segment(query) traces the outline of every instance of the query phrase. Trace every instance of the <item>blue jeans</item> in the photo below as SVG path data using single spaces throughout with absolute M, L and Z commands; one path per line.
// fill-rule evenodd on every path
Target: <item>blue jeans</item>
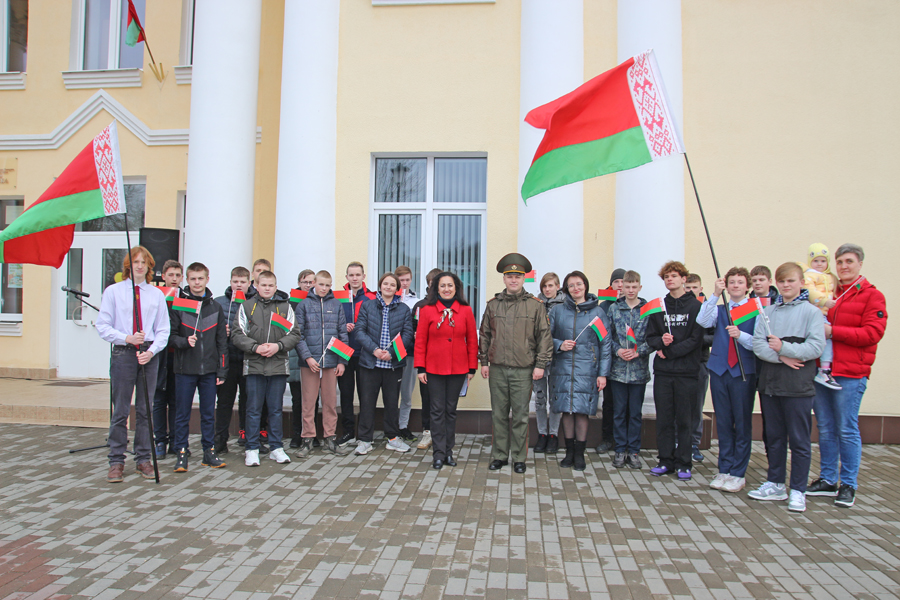
M 646 383 L 632 384 L 609 380 L 613 398 L 615 453 L 637 454 L 640 450 L 642 419 L 642 407 L 645 393 Z
M 188 442 L 189 427 L 195 390 L 199 392 L 199 406 L 201 421 L 201 446 L 205 450 L 213 447 L 215 427 L 216 373 L 202 375 L 175 374 L 175 383 L 176 406 L 175 429 L 174 436 L 176 451 L 189 447 Z
M 710 380 L 719 444 L 718 471 L 739 478 L 744 477 L 751 457 L 752 429 L 752 415 L 756 389 L 756 375 L 752 373 L 746 375 L 745 381 L 726 372 L 722 376 L 711 372 Z
M 261 412 L 265 403 L 268 409 L 268 439 L 271 449 L 283 448 L 282 435 L 282 418 L 283 398 L 287 381 L 287 375 L 279 375 L 267 376 L 252 374 L 246 376 L 248 395 L 246 415 L 246 450 L 259 450 L 259 437 Z
M 843 390 L 833 390 L 817 384 L 814 408 L 819 434 L 820 458 L 820 477 L 830 483 L 842 483 L 857 489 L 857 478 L 861 461 L 862 445 L 858 422 L 858 416 L 862 398 L 867 386 L 867 378 L 834 377 L 836 381 L 842 386 Z M 840 473 L 838 473 L 838 464 L 840 460 Z

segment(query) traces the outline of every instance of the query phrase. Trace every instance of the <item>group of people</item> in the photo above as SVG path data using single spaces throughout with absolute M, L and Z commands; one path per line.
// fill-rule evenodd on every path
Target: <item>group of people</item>
M 199 397 L 203 466 L 223 468 L 235 399 L 239 398 L 239 439 L 246 466 L 259 466 L 261 454 L 281 464 L 292 461 L 283 448 L 282 399 L 289 384 L 293 398 L 291 447 L 304 459 L 318 446 L 335 455 L 367 454 L 373 450 L 377 399 L 382 396 L 385 448 L 400 452 L 432 448 L 432 467 L 454 466 L 457 402 L 479 367 L 490 388 L 493 435 L 490 471 L 512 464 L 515 472 L 525 473 L 530 400 L 534 398 L 539 432 L 534 453 L 557 453 L 561 424 L 565 451 L 560 467 L 584 470 L 589 419 L 602 404 L 603 441 L 597 452 L 614 451 L 612 467 L 640 469 L 642 407 L 653 355 L 653 396 L 656 407 L 658 461 L 649 474 L 691 480 L 693 462 L 704 459 L 698 448 L 707 386 L 711 391 L 719 441 L 718 474 L 709 486 L 733 493 L 743 489 L 750 456 L 752 408 L 759 392 L 769 467 L 766 482 L 748 494 L 756 500 L 789 500 L 789 510 L 804 511 L 806 495 L 831 495 L 840 507 L 854 504 L 861 451 L 857 414 L 887 317 L 884 298 L 860 273 L 865 255 L 861 247 L 847 243 L 836 251 L 836 278 L 831 272 L 828 248 L 814 243 L 803 266 L 789 261 L 772 273 L 766 266 L 731 268 L 705 298 L 700 278 L 678 261 L 667 262 L 658 272 L 668 292 L 665 298 L 643 299 L 640 273 L 616 268 L 606 289 L 594 295 L 584 272 L 542 276 L 538 297 L 523 289 L 531 264 L 522 254 L 508 254 L 497 263 L 505 288 L 488 301 L 479 327 L 457 275 L 434 268 L 427 276 L 427 294 L 420 300 L 410 288 L 413 273 L 405 266 L 380 276 L 376 290 L 367 289 L 363 264 L 349 264 L 344 289 L 335 289 L 329 272 L 302 270 L 295 289 L 280 291 L 270 263 L 260 258 L 252 268 L 234 267 L 226 293 L 216 299 L 208 288 L 209 270 L 201 263 L 166 262 L 162 270 L 168 296 L 150 283 L 155 261 L 144 247 L 134 247 L 123 263 L 124 280 L 104 291 L 97 330 L 111 345 L 112 403 L 108 481 L 124 479 L 125 424 L 136 387 L 135 458 L 138 474 L 153 478 L 150 452 L 176 455 L 175 472 L 189 470 L 188 426 L 195 392 Z M 808 486 L 812 410 L 817 416 L 821 454 L 821 476 Z M 415 380 L 422 394 L 422 439 L 408 429 Z M 146 422 L 146 397 L 153 397 L 154 444 L 152 449 Z M 785 488 L 787 446 L 792 450 L 790 496 Z M 321 406 L 322 443 L 316 431 L 317 406 Z M 359 397 L 358 419 L 354 411 L 354 391 Z M 339 402 L 342 434 L 337 436 Z

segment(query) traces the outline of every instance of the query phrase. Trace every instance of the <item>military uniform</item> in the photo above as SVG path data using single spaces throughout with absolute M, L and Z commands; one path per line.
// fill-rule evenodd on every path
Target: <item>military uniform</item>
M 527 437 L 530 399 L 533 383 L 532 373 L 535 368 L 547 369 L 552 359 L 552 342 L 546 308 L 541 301 L 523 289 L 512 295 L 505 289 L 488 302 L 480 327 L 479 356 L 482 366 L 490 366 L 489 385 L 491 397 L 493 432 L 492 460 L 507 464 L 511 452 L 513 462 L 524 465 L 527 449 Z M 525 273 L 531 270 L 530 262 L 521 254 L 510 254 L 502 258 L 497 268 L 500 273 Z M 492 464 L 492 469 L 501 467 Z M 511 423 L 509 416 L 511 409 L 512 413 Z

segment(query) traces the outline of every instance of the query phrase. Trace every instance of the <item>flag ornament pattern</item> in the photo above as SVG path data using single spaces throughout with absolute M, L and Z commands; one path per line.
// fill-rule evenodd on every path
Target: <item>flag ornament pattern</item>
M 400 333 L 391 340 L 391 349 L 398 361 L 402 362 L 407 355 L 407 352 L 401 338 Z
M 130 47 L 134 47 L 138 42 L 145 41 L 143 27 L 141 26 L 138 14 L 132 0 L 128 0 L 128 9 L 126 29 L 126 37 L 125 42 Z
M 329 350 L 349 361 L 355 351 L 352 348 L 335 337 L 332 337 L 327 346 L 325 351 Z
M 173 299 L 172 308 L 174 310 L 185 312 L 190 314 L 199 315 L 201 303 L 200 301 L 193 300 L 186 298 L 176 298 Z
M 730 311 L 732 319 L 735 325 L 739 325 L 759 315 L 759 308 L 755 302 L 747 302 L 742 305 L 732 308 Z
M 99 134 L 80 152 L 42 195 L 0 233 L 0 263 L 24 263 L 60 267 L 72 244 L 75 224 L 86 221 L 126 212 L 116 123 L 114 122 Z
M 235 290 L 232 295 L 232 302 L 239 304 L 242 304 L 246 299 L 245 293 L 240 290 Z
M 270 324 L 277 327 L 287 333 L 290 331 L 293 325 L 289 320 L 275 312 L 273 312 L 271 318 Z
M 598 316 L 591 321 L 589 325 L 601 342 L 608 334 L 608 332 L 600 317 Z
M 636 345 L 636 336 L 634 331 L 632 327 L 630 325 L 627 329 L 626 334 L 626 340 Z
M 663 312 L 663 306 L 661 298 L 657 298 L 646 303 L 640 310 L 640 318 L 642 319 L 650 315 Z
M 606 289 L 598 290 L 597 296 L 599 301 L 610 301 L 615 302 L 618 297 L 618 292 L 610 287 Z
M 531 270 L 531 271 L 525 274 L 525 282 L 535 282 L 536 280 L 536 270 Z
M 595 77 L 573 91 L 529 112 L 524 120 L 545 133 L 523 182 L 521 193 L 524 200 L 551 189 L 590 178 L 634 168 L 684 151 L 666 95 L 660 71 L 652 50 L 648 50 Z
M 351 292 L 348 290 L 335 290 L 332 292 L 335 299 L 342 303 L 351 303 Z
M 291 289 L 290 294 L 289 301 L 293 303 L 298 303 L 307 298 L 308 292 L 297 289 Z

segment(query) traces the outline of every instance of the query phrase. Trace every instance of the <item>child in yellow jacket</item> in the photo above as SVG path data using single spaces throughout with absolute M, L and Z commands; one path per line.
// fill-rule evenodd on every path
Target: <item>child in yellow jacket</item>
M 822 312 L 826 322 L 829 309 L 835 304 L 835 292 L 837 285 L 837 278 L 830 272 L 829 261 L 829 250 L 824 244 L 816 243 L 809 246 L 807 257 L 809 265 L 804 274 L 804 287 L 808 293 L 810 302 Z M 843 389 L 831 376 L 831 363 L 833 356 L 832 341 L 827 338 L 825 349 L 820 359 L 820 367 L 815 378 L 816 382 L 832 389 Z

